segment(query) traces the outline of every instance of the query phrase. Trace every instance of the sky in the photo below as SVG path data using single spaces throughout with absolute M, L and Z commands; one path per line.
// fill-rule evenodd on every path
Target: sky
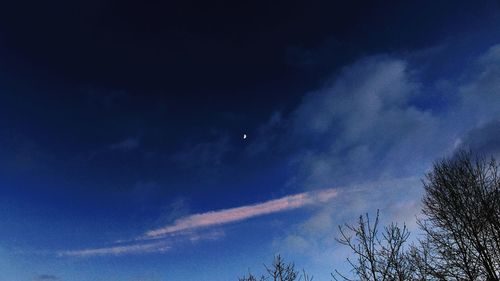
M 123 280 L 127 281 L 204 280 L 236 280 L 250 271 L 259 274 L 277 253 L 313 274 L 316 280 L 328 280 L 334 268 L 345 269 L 348 251 L 336 242 L 339 224 L 355 222 L 359 215 L 380 211 L 382 222 L 405 222 L 411 231 L 418 232 L 415 221 L 419 215 L 422 181 L 434 162 L 463 148 L 488 157 L 500 155 L 500 1 L 175 1 L 18 1 L 0 5 L 0 281 L 57 280 Z

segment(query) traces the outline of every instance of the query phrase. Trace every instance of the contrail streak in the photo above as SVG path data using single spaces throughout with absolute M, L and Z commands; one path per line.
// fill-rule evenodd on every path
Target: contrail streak
M 256 204 L 237 207 L 233 208 L 190 215 L 176 220 L 174 223 L 154 230 L 147 231 L 139 240 L 159 238 L 172 233 L 216 225 L 220 225 L 243 220 L 258 216 L 295 209 L 308 205 L 325 202 L 337 196 L 338 191 L 334 189 L 327 189 L 320 191 L 306 192 L 298 194 L 286 196 L 281 198 Z
M 179 235 L 193 241 L 208 239 L 216 239 L 221 236 L 220 234 L 210 235 L 210 233 L 203 235 L 192 235 L 193 230 L 240 221 L 259 216 L 300 208 L 309 205 L 324 203 L 332 199 L 338 195 L 338 189 L 325 189 L 320 191 L 305 192 L 255 204 L 191 215 L 180 218 L 170 224 L 163 227 L 145 232 L 145 234 L 135 239 L 128 241 L 132 244 L 127 245 L 64 251 L 58 253 L 59 256 L 85 257 L 107 255 L 118 255 L 168 251 L 171 247 L 171 241 L 167 240 L 151 243 L 144 240 L 159 239 Z

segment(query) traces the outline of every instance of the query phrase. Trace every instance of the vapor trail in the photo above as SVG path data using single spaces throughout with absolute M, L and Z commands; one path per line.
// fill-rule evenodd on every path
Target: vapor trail
M 308 205 L 325 202 L 338 195 L 338 191 L 334 189 L 327 189 L 320 191 L 306 192 L 287 196 L 277 199 L 251 205 L 247 205 L 233 208 L 190 215 L 176 220 L 174 223 L 154 230 L 147 231 L 140 239 L 146 239 L 159 238 L 172 233 L 216 225 L 220 225 L 243 220 L 258 216 L 295 209 Z

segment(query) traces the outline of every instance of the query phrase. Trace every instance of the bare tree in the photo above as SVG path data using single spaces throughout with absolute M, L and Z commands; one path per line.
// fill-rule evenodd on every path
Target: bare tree
M 268 274 L 273 281 L 293 281 L 297 279 L 298 275 L 298 271 L 295 270 L 295 265 L 292 263 L 285 263 L 284 259 L 279 255 L 277 255 L 274 260 L 271 266 L 269 267 L 265 265 L 264 265 Z
M 254 274 L 250 273 L 246 276 L 239 278 L 239 281 L 262 281 L 266 280 L 279 281 L 312 281 L 313 277 L 307 274 L 305 270 L 302 270 L 302 274 L 296 269 L 294 263 L 286 263 L 284 259 L 279 255 L 277 255 L 270 266 L 264 265 L 266 270 L 267 276 L 262 276 L 258 279 Z
M 267 279 L 263 276 L 262 276 L 259 278 L 258 278 L 254 275 L 251 273 L 249 273 L 248 276 L 246 276 L 238 278 L 239 281 L 264 281 Z
M 418 223 L 426 235 L 425 242 L 421 243 L 420 247 L 414 251 L 414 259 L 426 273 L 429 279 L 444 280 L 499 280 L 500 276 L 500 179 L 498 171 L 498 165 L 494 159 L 487 161 L 482 158 L 473 158 L 470 153 L 461 151 L 454 158 L 446 159 L 436 163 L 424 182 L 424 186 L 426 193 L 423 200 L 423 213 L 426 217 Z
M 341 244 L 349 247 L 354 254 L 354 259 L 346 259 L 352 268 L 350 276 L 336 271 L 331 275 L 335 280 L 352 281 L 350 280 L 373 281 L 433 280 L 440 281 L 456 280 L 460 281 L 471 280 L 500 281 L 500 183 L 499 164 L 493 159 L 488 161 L 483 158 L 474 157 L 468 152 L 460 151 L 454 157 L 437 162 L 423 182 L 425 190 L 422 212 L 424 216 L 418 223 L 425 236 L 417 244 L 406 245 L 410 234 L 405 225 L 401 227 L 393 223 L 379 231 L 379 211 L 373 223 L 367 214 L 360 217 L 356 225 L 339 226 L 340 235 L 337 241 Z M 270 267 L 266 266 L 267 274 L 259 279 L 250 274 L 239 281 L 262 281 L 267 280 L 278 281 L 313 280 L 305 272 L 300 276 L 293 263 L 286 263 L 278 255 Z
M 339 225 L 340 237 L 336 240 L 340 243 L 349 247 L 355 255 L 356 260 L 346 259 L 352 268 L 352 272 L 355 278 L 348 277 L 336 270 L 332 277 L 336 280 L 355 280 L 370 281 L 403 280 L 410 280 L 412 277 L 412 268 L 407 250 L 404 245 L 409 237 L 409 233 L 406 226 L 400 227 L 393 223 L 385 228 L 381 235 L 378 228 L 379 220 L 379 211 L 372 225 L 367 213 L 365 217 L 360 216 L 357 225 L 350 225 L 346 224 L 344 228 Z

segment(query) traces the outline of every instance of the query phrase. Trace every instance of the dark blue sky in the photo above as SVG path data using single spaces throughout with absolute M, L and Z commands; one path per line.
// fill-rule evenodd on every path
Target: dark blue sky
M 343 253 L 334 243 L 336 225 L 354 219 L 363 212 L 381 209 L 387 220 L 414 222 L 421 192 L 420 180 L 433 161 L 463 147 L 494 156 L 499 152 L 500 81 L 500 3 L 496 1 L 260 1 L 239 2 L 235 1 L 89 1 L 15 1 L 0 5 L 0 269 L 0 280 L 233 280 L 250 268 L 258 272 L 261 264 L 279 252 L 316 271 L 319 280 L 327 280 L 332 265 L 342 266 Z

